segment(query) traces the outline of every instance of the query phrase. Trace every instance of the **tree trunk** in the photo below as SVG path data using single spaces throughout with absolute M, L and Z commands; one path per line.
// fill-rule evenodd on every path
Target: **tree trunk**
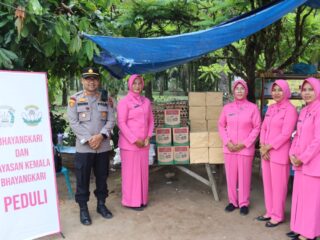
M 69 89 L 69 81 L 66 79 L 63 80 L 62 96 L 62 106 L 67 106 L 68 101 Z
M 145 96 L 149 99 L 151 100 L 149 101 L 153 101 L 152 92 L 152 81 L 149 81 L 145 86 Z

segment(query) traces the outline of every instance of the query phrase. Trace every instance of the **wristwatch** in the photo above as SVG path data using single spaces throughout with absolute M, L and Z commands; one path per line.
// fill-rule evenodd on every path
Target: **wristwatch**
M 107 139 L 108 137 L 109 136 L 103 133 L 100 134 L 102 135 L 104 139 Z

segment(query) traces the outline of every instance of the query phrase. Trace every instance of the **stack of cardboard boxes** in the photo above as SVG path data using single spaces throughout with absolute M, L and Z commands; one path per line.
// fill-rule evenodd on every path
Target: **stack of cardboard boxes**
M 223 92 L 189 92 L 189 110 L 190 132 L 190 163 L 200 163 L 223 164 L 224 162 L 223 158 L 222 143 L 218 133 L 218 121 L 223 105 Z
M 189 164 L 189 127 L 181 127 L 181 120 L 180 113 L 181 113 L 179 109 L 165 109 L 164 112 L 164 128 L 156 128 L 156 139 L 158 160 L 158 164 L 162 165 L 179 164 Z

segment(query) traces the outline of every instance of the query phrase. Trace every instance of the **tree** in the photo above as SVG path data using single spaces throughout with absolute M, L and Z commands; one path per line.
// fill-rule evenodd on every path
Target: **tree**
M 81 39 L 79 33 L 83 31 L 92 34 L 110 34 L 116 31 L 116 26 L 113 25 L 110 8 L 112 3 L 117 1 L 95 1 L 81 0 L 76 2 L 72 1 L 60 1 L 56 0 L 42 1 L 34 0 L 24 1 L 4 0 L 0 5 L 0 14 L 1 18 L 0 27 L 1 34 L 0 41 L 0 65 L 7 69 L 48 72 L 49 86 L 51 100 L 53 100 L 56 92 L 63 89 L 63 104 L 66 104 L 68 91 L 71 79 L 75 76 L 79 76 L 80 70 L 85 66 L 92 64 L 93 54 L 99 54 L 99 50 L 93 42 L 85 39 Z
M 275 68 L 284 69 L 288 68 L 292 63 L 296 63 L 304 54 L 308 49 L 312 49 L 315 45 L 320 33 L 320 26 L 315 26 L 313 18 L 319 18 L 312 15 L 316 11 L 304 6 L 298 8 L 296 12 L 283 17 L 283 18 L 275 23 L 251 36 L 225 47 L 222 55 L 218 53 L 218 57 L 224 57 L 227 61 L 228 66 L 234 75 L 241 77 L 248 82 L 249 90 L 249 94 L 248 98 L 252 101 L 255 101 L 255 80 L 256 72 L 260 70 L 263 71 Z M 236 16 L 262 6 L 273 1 L 269 0 L 257 1 L 256 0 L 244 1 L 238 1 L 228 0 L 221 4 L 221 1 L 213 1 L 213 7 L 210 8 L 209 1 L 203 1 L 207 4 L 203 4 L 206 14 L 201 15 L 200 26 L 207 26 L 216 24 L 229 18 L 232 16 Z

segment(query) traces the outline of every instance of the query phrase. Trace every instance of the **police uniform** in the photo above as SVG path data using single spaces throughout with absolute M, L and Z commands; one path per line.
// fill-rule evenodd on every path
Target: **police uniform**
M 96 179 L 96 188 L 94 193 L 98 200 L 98 202 L 104 202 L 108 195 L 107 180 L 109 169 L 109 157 L 107 152 L 111 150 L 110 141 L 110 134 L 115 124 L 115 120 L 114 109 L 107 103 L 109 102 L 101 100 L 101 93 L 97 91 L 96 95 L 88 95 L 85 90 L 77 93 L 70 97 L 68 108 L 67 112 L 71 128 L 76 136 L 76 144 L 75 167 L 77 183 L 77 186 L 75 198 L 76 202 L 81 206 L 87 207 L 87 203 L 90 194 L 89 190 L 91 169 L 93 169 Z M 91 137 L 97 134 L 101 134 L 104 138 L 98 149 L 94 150 L 89 146 L 88 142 Z

